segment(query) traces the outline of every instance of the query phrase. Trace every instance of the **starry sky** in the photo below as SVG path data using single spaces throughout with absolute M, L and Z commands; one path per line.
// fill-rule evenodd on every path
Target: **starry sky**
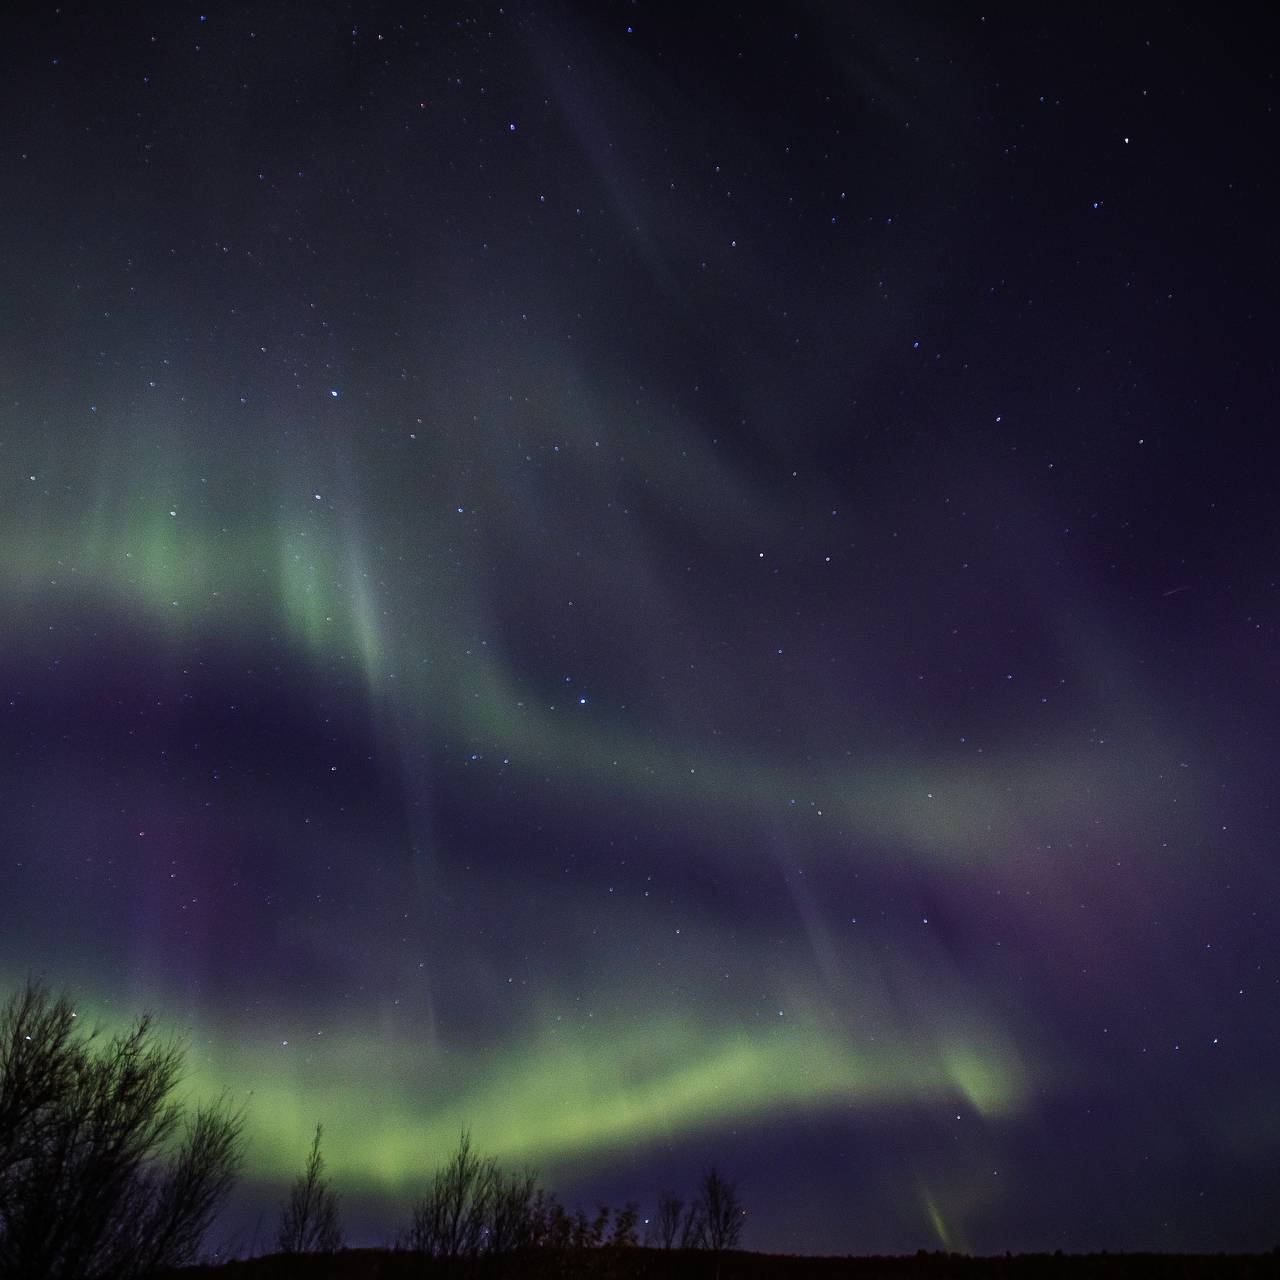
M 191 1090 L 248 1100 L 251 1149 L 229 1222 L 268 1220 L 319 1119 L 353 1241 L 386 1240 L 462 1124 L 502 1161 L 532 1164 L 565 1199 L 653 1200 L 715 1162 L 740 1185 L 750 1247 L 792 1251 L 1267 1248 L 1280 1221 L 1280 874 L 1276 859 L 1277 535 L 1274 23 L 1152 5 L 489 3 L 220 4 L 25 5 L 0 45 L 0 970 L 6 988 L 40 972 L 111 1026 L 148 1007 L 188 1035 Z

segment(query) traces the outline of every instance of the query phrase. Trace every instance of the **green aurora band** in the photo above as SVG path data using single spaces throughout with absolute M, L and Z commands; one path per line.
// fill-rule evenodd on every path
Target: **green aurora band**
M 246 1108 L 254 1178 L 285 1181 L 296 1172 L 298 1157 L 318 1119 L 325 1124 L 327 1157 L 345 1185 L 359 1193 L 409 1194 L 451 1150 L 462 1127 L 470 1127 L 480 1148 L 504 1161 L 555 1171 L 579 1171 L 646 1147 L 715 1127 L 806 1111 L 964 1106 L 980 1119 L 995 1120 L 1019 1112 L 1029 1101 L 1029 1071 L 1010 1042 L 979 1027 L 962 1034 L 860 1044 L 804 1009 L 773 1025 L 733 1026 L 653 1010 L 620 1021 L 573 1025 L 544 1021 L 541 1033 L 486 1051 L 449 1049 L 351 1028 L 267 1043 L 253 1026 L 189 1026 L 182 1034 L 188 1065 L 182 1096 L 194 1104 L 221 1096 Z M 127 1025 L 108 1003 L 83 1000 L 76 1003 L 85 1024 L 108 1036 Z
M 321 486 L 267 508 L 250 490 L 234 523 L 216 515 L 203 477 L 146 485 L 88 504 L 80 527 L 40 503 L 14 515 L 0 582 L 15 619 L 48 595 L 101 597 L 146 619 L 176 650 L 192 636 L 277 632 L 311 659 L 355 673 L 392 736 L 407 711 L 449 733 L 487 744 L 567 786 L 715 816 L 730 830 L 739 822 L 824 824 L 823 857 L 929 863 L 965 876 L 997 871 L 1012 850 L 1100 811 L 1124 810 L 1137 822 L 1159 802 L 1075 746 L 1041 743 L 1033 755 L 993 751 L 981 761 L 849 759 L 850 752 L 820 751 L 809 768 L 745 756 L 741 748 L 663 743 L 601 709 L 591 722 L 569 722 L 521 686 L 494 650 L 475 645 L 486 606 L 434 552 L 422 555 L 412 592 L 407 569 L 374 571 L 373 535 L 338 514 Z M 806 1110 L 964 1105 L 984 1119 L 1016 1113 L 1049 1084 L 1042 1062 L 1032 1066 L 996 1017 L 978 1016 L 974 990 L 960 991 L 961 1020 L 925 1018 L 926 1033 L 891 1013 L 892 1034 L 862 1042 L 811 1001 L 777 1027 L 717 1021 L 702 990 L 685 1012 L 661 1007 L 588 1027 L 531 1030 L 489 1051 L 392 1041 L 352 1025 L 347 1010 L 327 1022 L 331 1030 L 265 1044 L 257 1027 L 194 1024 L 161 996 L 155 1011 L 190 1030 L 194 1093 L 247 1095 L 255 1177 L 287 1178 L 316 1120 L 324 1121 L 332 1167 L 354 1189 L 404 1192 L 448 1149 L 462 1125 L 471 1125 L 480 1147 L 503 1159 L 576 1170 L 628 1149 L 743 1120 Z M 944 1243 L 951 1237 L 927 1194 L 924 1213 Z M 1154 754 L 1160 731 L 1151 719 L 1137 750 Z M 827 944 L 815 933 L 810 940 L 820 962 Z M 931 976 L 915 972 L 906 984 L 927 987 Z

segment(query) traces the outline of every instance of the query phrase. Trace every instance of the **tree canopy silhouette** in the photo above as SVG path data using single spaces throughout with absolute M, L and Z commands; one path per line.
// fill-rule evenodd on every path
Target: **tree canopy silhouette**
M 191 1261 L 208 1226 L 234 1182 L 243 1151 L 242 1114 L 229 1112 L 223 1102 L 189 1112 L 171 1099 L 185 1060 L 180 1042 L 160 1039 L 151 1016 L 143 1015 L 130 1031 L 105 1040 L 97 1031 L 83 1031 L 68 997 L 53 998 L 43 985 L 29 981 L 0 1008 L 0 1277 L 84 1278 L 88 1280 L 128 1280 Z

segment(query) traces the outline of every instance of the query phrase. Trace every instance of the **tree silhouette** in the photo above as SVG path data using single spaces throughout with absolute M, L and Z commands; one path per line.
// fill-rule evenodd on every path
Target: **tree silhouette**
M 744 1212 L 734 1184 L 724 1179 L 714 1164 L 704 1174 L 691 1207 L 695 1214 L 694 1242 L 697 1246 L 719 1254 L 737 1247 L 741 1236 Z
M 637 1246 L 638 1240 L 637 1226 L 639 1218 L 639 1207 L 635 1202 L 627 1201 L 623 1207 L 615 1212 L 608 1242 L 611 1248 L 624 1248 Z
M 412 1250 L 443 1259 L 473 1258 L 479 1255 L 486 1245 L 487 1220 L 493 1200 L 497 1170 L 493 1161 L 482 1157 L 473 1150 L 469 1130 L 464 1128 L 460 1135 L 458 1148 L 447 1164 L 436 1171 L 427 1194 L 414 1207 L 407 1243 Z
M 320 1150 L 322 1127 L 318 1122 L 304 1171 L 295 1180 L 288 1200 L 282 1208 L 278 1239 L 279 1250 L 286 1253 L 335 1252 L 342 1247 L 342 1235 L 338 1210 L 338 1198 L 323 1175 L 324 1163 Z
M 674 1191 L 664 1190 L 659 1193 L 657 1213 L 648 1233 L 648 1238 L 658 1247 L 664 1249 L 673 1249 L 681 1239 L 682 1216 L 684 1209 L 683 1199 Z
M 485 1233 L 485 1247 L 488 1252 L 502 1254 L 531 1247 L 538 1242 L 536 1208 L 541 1194 L 536 1187 L 536 1177 L 532 1171 L 524 1170 L 518 1173 L 503 1174 L 494 1166 L 491 1172 L 491 1183 L 487 1209 L 487 1225 Z
M 582 1250 L 599 1248 L 606 1240 L 611 1210 L 607 1204 L 597 1204 L 595 1217 L 588 1217 L 587 1213 L 579 1206 L 572 1215 L 572 1228 L 570 1247 L 576 1250 Z
M 638 1205 L 631 1201 L 615 1212 L 602 1203 L 590 1214 L 580 1207 L 569 1212 L 554 1195 L 540 1187 L 533 1171 L 505 1172 L 493 1158 L 482 1156 L 473 1148 L 469 1130 L 463 1128 L 455 1154 L 434 1173 L 427 1193 L 414 1205 L 410 1224 L 396 1245 L 447 1263 L 484 1258 L 500 1260 L 519 1253 L 537 1274 L 563 1274 L 558 1268 L 583 1266 L 604 1266 L 605 1270 L 589 1274 L 612 1274 L 613 1261 L 600 1262 L 607 1255 L 610 1259 L 637 1244 Z M 594 1263 L 572 1262 L 573 1256 L 597 1255 Z M 542 1261 L 533 1265 L 529 1255 L 538 1253 Z M 464 1266 L 461 1274 L 473 1274 Z
M 128 1280 L 189 1262 L 234 1180 L 242 1154 L 242 1114 L 227 1112 L 224 1102 L 188 1113 L 169 1099 L 180 1077 L 185 1055 L 179 1041 L 160 1041 L 150 1015 L 144 1015 L 130 1031 L 103 1042 L 96 1031 L 82 1032 L 68 997 L 53 999 L 42 985 L 30 981 L 0 1008 L 0 1277 L 85 1278 L 89 1280 Z
M 679 1247 L 685 1249 L 705 1247 L 704 1217 L 700 1204 L 696 1200 L 688 1204 L 683 1220 L 680 1225 Z

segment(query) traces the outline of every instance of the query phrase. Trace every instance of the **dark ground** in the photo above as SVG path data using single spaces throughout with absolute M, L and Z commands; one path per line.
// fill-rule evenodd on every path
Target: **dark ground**
M 234 1280 L 405 1280 L 411 1277 L 448 1277 L 453 1280 L 487 1280 L 491 1277 L 607 1277 L 611 1280 L 712 1280 L 763 1280 L 767 1277 L 833 1280 L 889 1280 L 991 1278 L 1067 1277 L 1071 1280 L 1116 1280 L 1133 1278 L 1183 1280 L 1280 1278 L 1280 1250 L 1254 1255 L 1093 1254 L 1082 1255 L 1034 1254 L 999 1257 L 974 1257 L 938 1252 L 902 1257 L 812 1257 L 746 1253 L 725 1254 L 717 1269 L 715 1258 L 705 1252 L 634 1249 L 620 1251 L 598 1250 L 567 1256 L 540 1254 L 525 1258 L 491 1259 L 463 1266 L 426 1262 L 412 1254 L 382 1250 L 349 1250 L 338 1254 L 292 1258 L 281 1255 L 173 1271 L 165 1280 L 196 1280 L 200 1277 Z

